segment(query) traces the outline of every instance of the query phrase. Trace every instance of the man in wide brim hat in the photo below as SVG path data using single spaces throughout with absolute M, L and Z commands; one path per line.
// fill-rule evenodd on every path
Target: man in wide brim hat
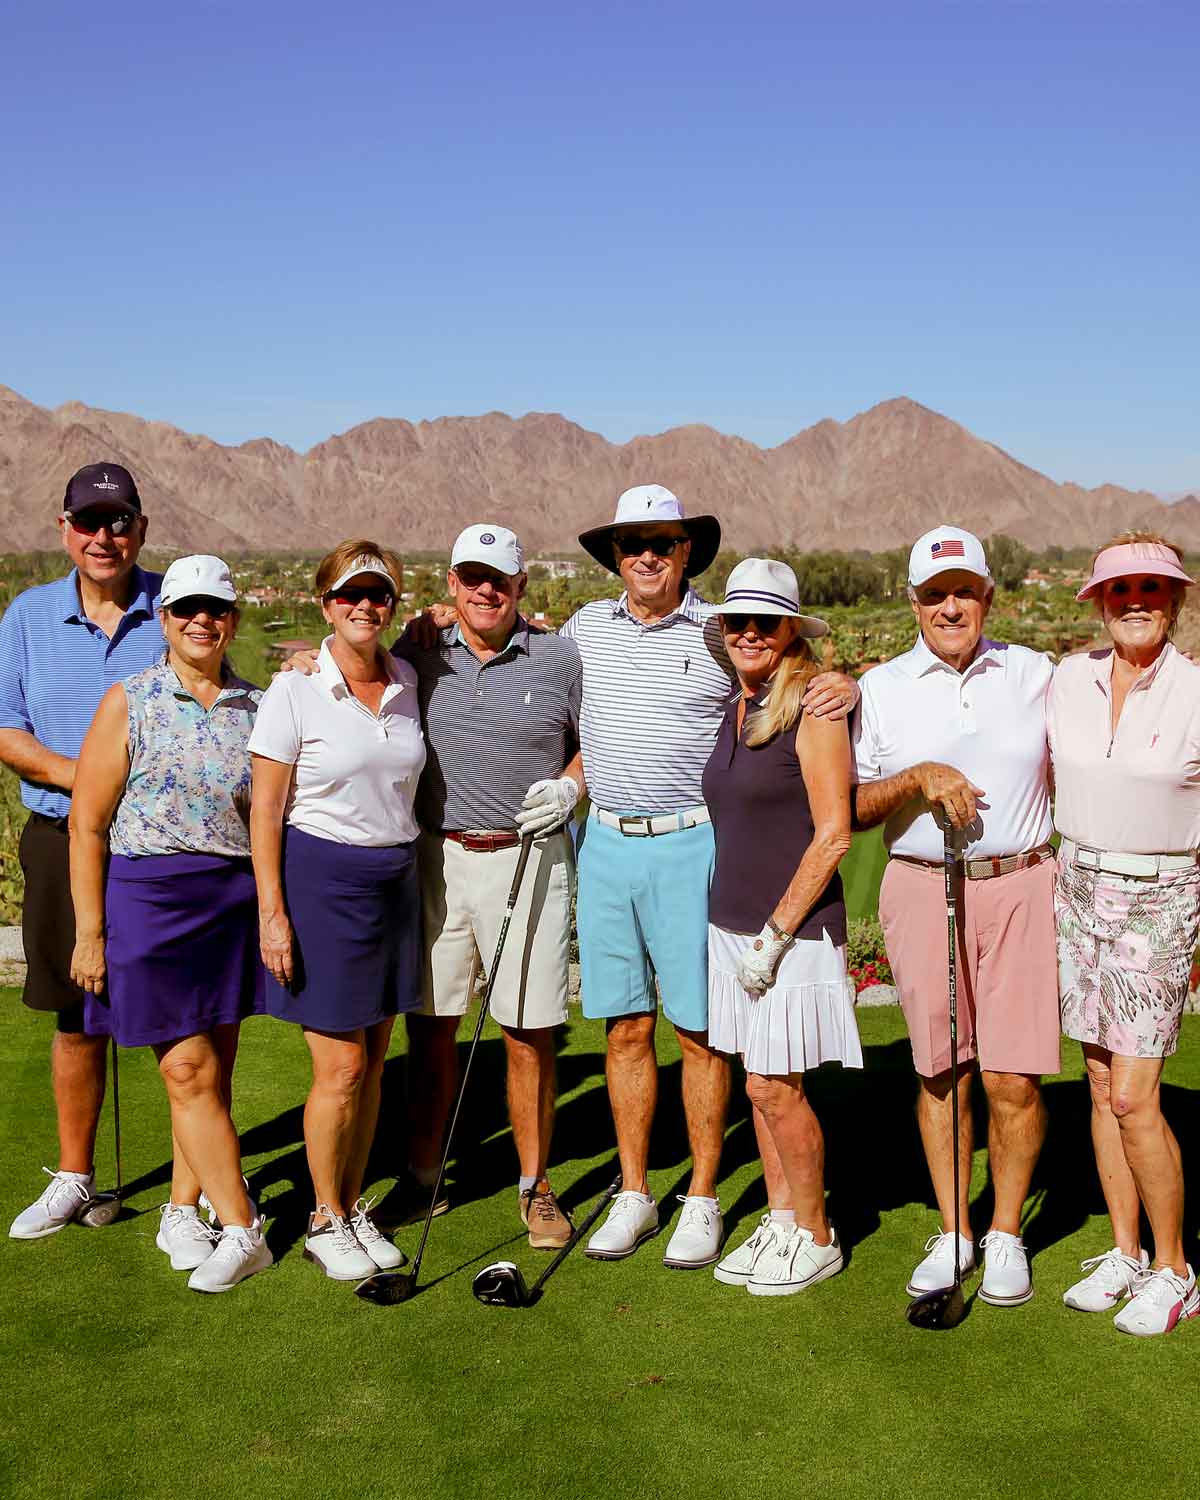
M 620 569 L 614 546 L 619 536 L 627 536 L 631 527 L 676 524 L 686 532 L 690 549 L 684 568 L 684 576 L 690 578 L 702 574 L 713 562 L 720 546 L 721 530 L 718 520 L 712 515 L 686 517 L 679 499 L 669 490 L 657 483 L 632 487 L 619 496 L 613 523 L 585 531 L 578 538 L 580 545 L 605 568 L 619 575 Z

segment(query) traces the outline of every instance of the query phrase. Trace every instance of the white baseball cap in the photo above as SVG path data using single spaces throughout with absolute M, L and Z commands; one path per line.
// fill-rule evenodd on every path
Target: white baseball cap
M 202 596 L 236 603 L 237 593 L 228 566 L 221 558 L 211 555 L 191 555 L 178 559 L 170 564 L 163 577 L 158 604 L 163 608 L 181 599 Z
M 326 594 L 333 594 L 352 578 L 359 574 L 368 573 L 377 575 L 386 581 L 394 595 L 396 591 L 396 582 L 383 560 L 374 554 L 366 553 L 355 557 L 351 563 L 327 589 Z
M 953 526 L 942 526 L 927 532 L 914 543 L 910 553 L 908 573 L 908 583 L 914 587 L 921 586 L 939 574 L 951 571 L 967 571 L 990 583 L 991 577 L 983 545 L 973 533 Z
M 499 525 L 486 523 L 466 528 L 460 533 L 453 546 L 450 567 L 456 569 L 461 562 L 476 562 L 487 566 L 512 577 L 525 571 L 523 549 L 515 533 Z
M 829 626 L 823 619 L 800 613 L 798 583 L 793 569 L 781 560 L 750 557 L 743 560 L 729 574 L 721 613 L 758 616 L 787 616 L 797 620 L 801 637 L 811 639 L 829 634 Z

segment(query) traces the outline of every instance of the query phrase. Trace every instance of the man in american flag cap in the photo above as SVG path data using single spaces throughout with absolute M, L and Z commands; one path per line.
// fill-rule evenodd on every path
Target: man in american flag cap
M 1046 717 L 1052 663 L 1041 653 L 987 639 L 981 632 L 995 592 L 983 546 L 971 532 L 941 525 L 918 539 L 910 554 L 908 592 L 920 634 L 911 650 L 863 676 L 861 710 L 854 731 L 856 823 L 864 828 L 882 822 L 889 858 L 880 894 L 880 916 L 919 1075 L 918 1121 L 941 1221 L 908 1283 L 910 1296 L 951 1285 L 956 1249 L 964 1276 L 977 1261 L 968 1208 L 972 1146 L 970 1098 L 973 1072 L 979 1069 L 989 1106 L 988 1147 L 995 1209 L 980 1246 L 987 1253 L 980 1298 L 995 1306 L 1016 1306 L 1032 1297 L 1032 1282 L 1019 1219 L 1046 1128 L 1039 1076 L 1059 1071 L 1059 1032 Z M 954 829 L 960 862 L 958 957 L 960 1103 L 960 1238 L 955 1242 L 944 850 L 946 827 Z

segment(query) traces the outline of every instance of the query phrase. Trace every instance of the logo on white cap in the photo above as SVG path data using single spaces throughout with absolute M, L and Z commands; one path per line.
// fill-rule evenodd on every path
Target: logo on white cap
M 982 543 L 975 535 L 961 528 L 942 526 L 926 533 L 913 544 L 909 558 L 908 581 L 911 586 L 919 587 L 940 573 L 955 570 L 970 572 L 990 583 L 991 577 Z

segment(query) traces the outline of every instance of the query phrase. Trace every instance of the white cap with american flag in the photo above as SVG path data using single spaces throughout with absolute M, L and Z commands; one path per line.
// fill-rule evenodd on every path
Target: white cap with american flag
M 915 542 L 910 553 L 908 579 L 910 586 L 919 587 L 942 572 L 957 571 L 970 572 L 990 582 L 991 578 L 983 545 L 975 535 L 965 530 L 950 526 L 942 526 L 926 533 Z

